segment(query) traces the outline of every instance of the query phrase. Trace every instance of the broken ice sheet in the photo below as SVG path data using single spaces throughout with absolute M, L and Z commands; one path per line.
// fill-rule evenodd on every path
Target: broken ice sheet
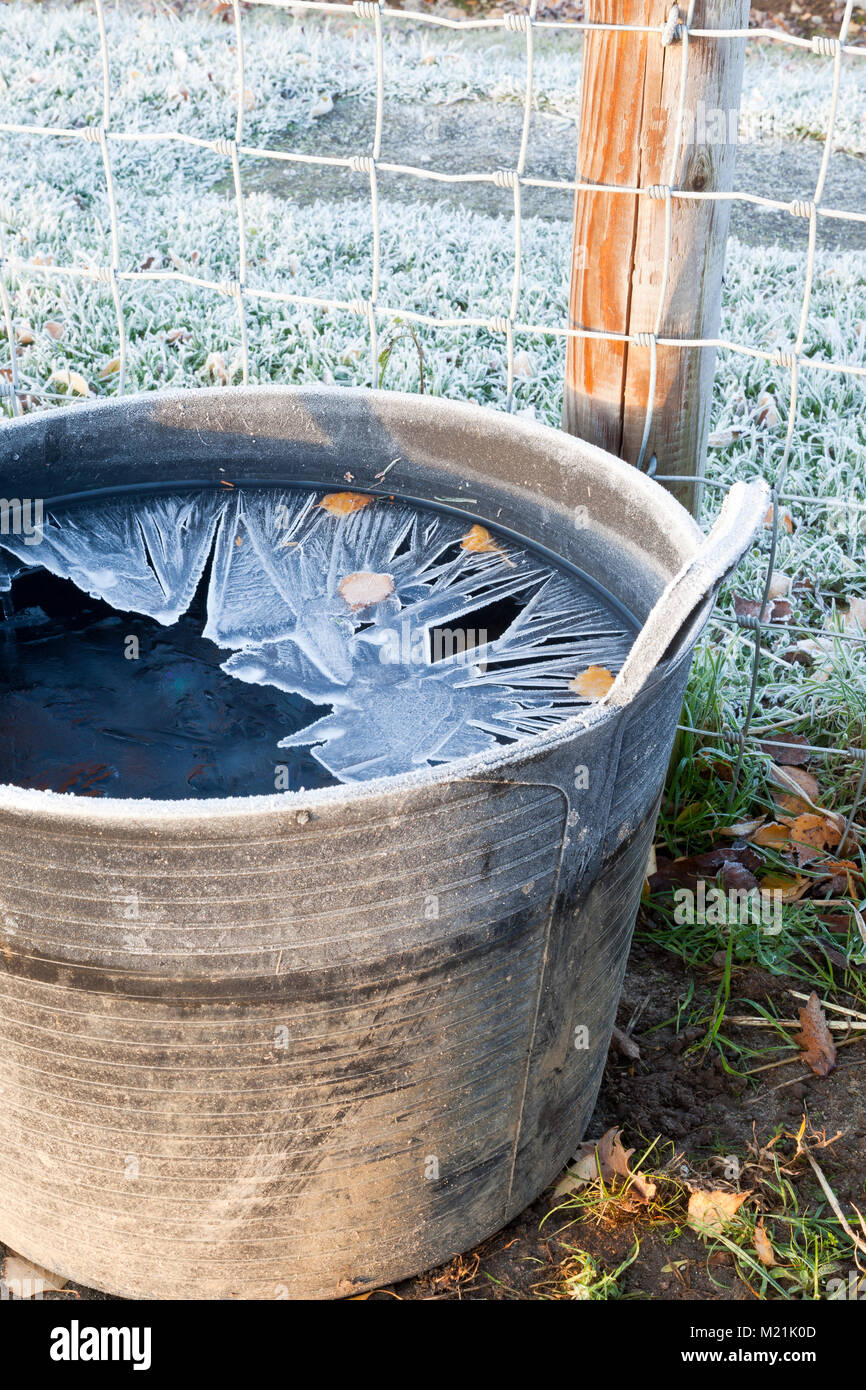
M 424 518 L 420 524 L 421 549 L 410 549 L 411 567 L 403 577 L 400 614 L 381 603 L 363 611 L 363 626 L 351 612 L 340 621 L 341 671 L 322 659 L 321 638 L 315 623 L 301 643 L 295 635 L 238 651 L 223 667 L 240 680 L 272 684 L 317 703 L 331 703 L 334 712 L 281 742 L 280 747 L 312 745 L 315 758 L 342 781 L 364 780 L 482 752 L 527 734 L 538 733 L 573 714 L 585 702 L 568 688 L 575 671 L 596 662 L 616 671 L 623 664 L 635 634 L 626 618 L 605 595 L 566 573 L 551 570 L 530 553 L 508 545 L 497 553 L 480 555 L 460 548 L 467 524 L 444 518 Z M 488 641 L 486 631 L 472 629 L 473 619 L 512 598 L 524 603 L 502 634 Z M 434 661 L 430 637 L 448 635 L 455 649 Z M 360 561 L 350 546 L 343 563 L 353 567 Z M 399 526 L 403 509 L 394 508 L 390 519 Z M 477 645 L 464 649 L 468 629 Z
M 45 517 L 40 544 L 26 545 L 23 537 L 4 536 L 1 544 L 28 565 L 38 564 L 96 598 L 101 598 L 119 610 L 146 614 L 164 625 L 174 624 L 189 607 L 206 564 L 223 498 L 213 491 L 194 494 L 149 495 L 143 498 L 124 496 L 54 509 Z
M 346 514 L 334 514 L 325 509 L 316 495 L 289 491 L 237 491 L 223 515 L 217 536 L 208 601 L 208 620 L 204 635 L 222 647 L 243 648 L 288 640 L 320 671 L 320 693 L 325 699 L 331 684 L 346 685 L 353 679 L 357 631 L 373 622 L 378 632 L 390 632 L 400 612 L 427 599 L 415 622 L 431 624 L 477 605 L 477 594 L 495 597 L 525 585 L 529 577 L 542 571 L 523 553 L 519 567 L 502 555 L 472 555 L 459 549 L 468 524 L 384 500 Z M 340 590 L 347 577 L 361 574 L 387 576 L 393 586 L 382 600 L 363 609 L 352 604 Z

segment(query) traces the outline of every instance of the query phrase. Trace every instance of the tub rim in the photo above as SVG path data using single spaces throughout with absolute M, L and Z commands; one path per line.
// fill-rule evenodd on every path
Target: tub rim
M 208 822 L 225 817 L 257 817 L 264 813 L 315 813 L 362 801 L 392 800 L 397 794 L 494 776 L 511 782 L 521 766 L 576 741 L 582 732 L 627 717 L 628 708 L 590 706 L 543 734 L 528 735 L 493 750 L 394 775 L 315 789 L 206 799 L 98 798 L 0 784 L 0 812 L 128 828 L 134 823 L 162 826 L 171 821 Z M 0 433 L 4 447 L 19 434 L 35 434 L 49 422 L 69 414 L 100 426 L 99 416 L 153 409 L 155 405 L 195 406 L 216 398 L 242 408 L 244 402 L 266 397 L 272 399 L 344 401 L 348 395 L 398 413 L 401 408 L 423 418 L 433 430 L 464 422 L 521 437 L 529 451 L 551 451 L 591 462 L 629 493 L 634 504 L 648 503 L 667 525 L 673 542 L 682 543 L 681 562 L 689 560 L 705 534 L 682 505 L 647 474 L 593 444 L 539 422 L 449 397 L 316 384 L 305 386 L 264 385 L 139 392 L 127 396 L 86 402 L 6 421 Z M 674 654 L 658 664 L 643 689 L 648 693 L 689 655 L 714 606 L 711 594 L 681 631 Z

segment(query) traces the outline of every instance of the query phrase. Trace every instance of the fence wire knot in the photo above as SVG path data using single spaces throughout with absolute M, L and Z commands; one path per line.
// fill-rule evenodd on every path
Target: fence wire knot
M 525 13 L 506 13 L 503 17 L 504 27 L 508 30 L 514 32 L 525 32 L 531 27 L 531 21 L 529 15 Z
M 377 0 L 354 0 L 353 9 L 356 15 L 361 18 L 372 19 L 381 12 L 382 7 L 382 3 L 377 3 Z
M 515 171 L 509 170 L 498 170 L 493 173 L 493 182 L 497 187 L 514 189 L 519 184 L 519 176 Z
M 240 281 L 234 280 L 228 280 L 219 282 L 218 289 L 220 293 L 227 297 L 239 298 L 243 292 L 243 285 Z
M 112 284 L 115 280 L 118 271 L 113 267 L 98 266 L 92 268 L 91 273 L 92 277 L 97 283 Z
M 777 350 L 772 355 L 770 359 L 771 365 L 792 369 L 797 365 L 798 357 L 794 351 Z
M 632 342 L 636 345 L 646 348 L 651 348 L 657 341 L 656 333 L 643 331 L 632 335 Z
M 646 187 L 643 191 L 644 195 L 653 200 L 664 200 L 671 197 L 672 190 L 670 186 L 661 184 L 654 184 Z
M 494 316 L 488 322 L 488 327 L 491 332 L 507 334 L 510 326 L 510 319 L 506 317 L 498 317 Z
M 372 156 L 366 155 L 355 155 L 349 157 L 348 163 L 350 168 L 353 172 L 364 173 L 368 173 L 373 172 L 376 166 L 376 161 Z
M 789 208 L 790 213 L 794 216 L 810 219 L 817 210 L 817 204 L 811 201 L 796 199 L 790 203 Z
M 88 143 L 100 143 L 106 134 L 105 126 L 102 124 L 97 125 L 86 125 L 80 128 L 81 137 Z
M 218 138 L 211 143 L 212 150 L 217 154 L 232 158 L 237 147 L 235 140 L 226 138 Z
M 760 632 L 762 627 L 762 619 L 758 616 L 746 614 L 737 614 L 736 619 L 737 625 L 743 628 L 758 632 Z
M 678 4 L 672 4 L 667 20 L 661 29 L 661 42 L 663 46 L 668 46 L 682 38 L 682 27 Z
M 375 312 L 373 303 L 369 300 L 357 299 L 350 302 L 350 307 L 351 311 L 364 317 L 372 324 L 375 319 Z
M 829 57 L 835 57 L 837 53 L 841 50 L 842 44 L 838 38 L 818 35 L 812 37 L 811 43 L 813 51 L 820 56 Z

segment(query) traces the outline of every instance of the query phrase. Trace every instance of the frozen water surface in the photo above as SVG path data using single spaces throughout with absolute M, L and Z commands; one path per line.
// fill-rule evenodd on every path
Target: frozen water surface
M 284 787 L 364 780 L 467 756 L 548 728 L 586 703 L 570 683 L 591 665 L 619 671 L 635 636 L 635 625 L 610 596 L 576 571 L 552 565 L 532 548 L 465 518 L 382 497 L 285 488 L 227 489 L 116 497 L 47 510 L 38 546 L 14 536 L 1 536 L 0 579 L 6 613 L 0 657 L 6 738 L 17 745 L 18 759 L 3 777 L 58 788 L 58 774 L 34 780 L 40 738 L 57 745 L 48 762 L 63 762 L 63 727 L 78 758 L 106 737 L 138 749 L 130 767 L 113 744 L 92 795 L 241 795 L 274 790 L 281 758 L 290 769 Z M 89 597 L 75 617 L 57 585 L 51 605 L 37 582 L 39 566 Z M 214 772 L 171 782 L 171 761 L 186 744 Z M 153 637 L 139 658 L 127 649 L 136 621 L 120 622 L 110 611 L 141 615 Z M 149 780 L 144 768 L 153 749 L 163 772 Z M 14 727 L 30 729 L 26 757 Z M 80 791 L 80 778 L 66 774 L 61 783 Z M 234 739 L 229 767 L 221 743 Z

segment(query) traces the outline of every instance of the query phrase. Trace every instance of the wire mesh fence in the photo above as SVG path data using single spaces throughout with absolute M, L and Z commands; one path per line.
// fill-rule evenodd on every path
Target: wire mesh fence
M 819 228 L 830 223 L 866 224 L 866 211 L 828 204 L 826 189 L 834 149 L 843 70 L 866 59 L 866 44 L 849 37 L 854 3 L 847 0 L 837 36 L 806 38 L 773 28 L 713 29 L 694 25 L 695 0 L 682 11 L 674 3 L 657 26 L 617 25 L 539 15 L 538 0 L 521 12 L 463 17 L 399 9 L 368 0 L 348 4 L 314 0 L 232 0 L 229 17 L 233 20 L 236 72 L 231 135 L 208 138 L 187 131 L 134 128 L 115 119 L 110 22 L 104 0 L 93 0 L 101 81 L 101 120 L 76 126 L 11 120 L 0 122 L 5 136 L 96 146 L 102 163 L 110 255 L 103 263 L 56 264 L 4 250 L 0 262 L 0 321 L 5 329 L 7 362 L 0 364 L 0 396 L 13 415 L 26 403 L 49 403 L 60 394 L 22 377 L 15 334 L 15 294 L 26 278 L 88 282 L 105 288 L 111 297 L 116 325 L 117 363 L 107 388 L 120 395 L 128 389 L 129 315 L 137 290 L 156 281 L 222 296 L 233 304 L 242 384 L 269 377 L 256 362 L 249 335 L 249 314 L 280 305 L 348 314 L 365 328 L 369 351 L 369 384 L 380 384 L 383 330 L 392 325 L 498 335 L 504 344 L 505 404 L 513 406 L 518 341 L 609 338 L 649 353 L 650 377 L 641 461 L 662 483 L 675 480 L 644 457 L 654 409 L 657 350 L 707 348 L 752 359 L 787 374 L 787 420 L 781 456 L 772 473 L 772 509 L 768 516 L 768 550 L 758 611 L 716 616 L 715 624 L 739 629 L 741 640 L 752 645 L 750 686 L 739 725 L 715 733 L 734 755 L 736 783 L 745 753 L 769 736 L 758 717 L 762 667 L 773 633 L 790 629 L 773 621 L 771 587 L 786 506 L 842 511 L 859 537 L 866 502 L 785 491 L 797 435 L 798 406 L 804 374 L 837 374 L 858 385 L 866 378 L 864 362 L 816 355 L 806 350 L 815 283 Z M 679 106 L 674 114 L 676 137 L 668 183 L 647 186 L 598 184 L 582 180 L 539 177 L 528 166 L 536 83 L 536 41 L 539 36 L 621 29 L 651 36 L 680 54 Z M 688 123 L 686 96 L 691 43 L 731 39 L 803 50 L 826 69 L 828 107 L 818 172 L 811 198 L 776 198 L 743 189 L 698 191 L 677 186 L 676 175 Z M 382 159 L 387 110 L 389 30 L 411 26 L 448 31 L 508 32 L 520 36 L 525 47 L 521 126 L 516 158 L 506 167 L 450 170 Z M 626 335 L 568 322 L 540 322 L 521 315 L 524 250 L 524 198 L 532 189 L 656 200 L 664 205 L 665 249 L 654 331 Z M 681 200 L 725 200 L 788 217 L 807 230 L 802 293 L 795 334 L 787 345 L 762 347 L 727 337 L 683 338 L 664 333 L 675 203 Z M 268 145 L 249 139 L 247 13 L 254 7 L 299 14 L 349 16 L 370 29 L 375 69 L 372 137 L 362 148 L 338 154 Z M 510 193 L 513 206 L 513 259 L 505 295 L 508 311 L 491 315 L 427 313 L 383 295 L 380 179 L 385 176 L 442 186 L 489 185 Z M 257 283 L 250 279 L 243 168 L 248 160 L 343 171 L 368 179 L 372 242 L 369 284 L 363 297 L 345 298 Z M 185 269 L 132 267 L 122 256 L 122 224 L 114 168 L 118 150 L 157 145 L 183 146 L 224 159 L 236 209 L 237 253 L 232 275 L 217 279 Z M 846 811 L 849 826 L 863 803 L 866 751 L 849 740 L 807 745 L 816 758 L 842 757 L 854 769 L 853 790 Z M 832 642 L 863 649 L 864 634 L 856 624 L 832 632 Z M 9 168 L 12 180 L 27 179 L 26 167 Z M 785 737 L 776 730 L 773 746 L 783 747 Z M 726 486 L 709 478 L 710 490 Z

